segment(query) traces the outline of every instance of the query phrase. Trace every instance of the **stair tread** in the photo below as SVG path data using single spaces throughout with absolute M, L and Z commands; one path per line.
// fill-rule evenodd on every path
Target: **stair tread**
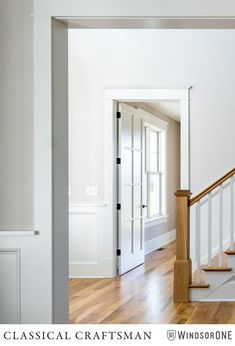
M 209 267 L 202 267 L 201 269 L 204 271 L 230 271 L 233 269 L 230 267 L 224 266 L 220 267 L 216 266 L 213 266 Z
M 230 255 L 235 255 L 235 250 L 227 250 L 226 249 L 225 254 Z
M 209 288 L 210 285 L 205 283 L 191 283 L 190 285 L 189 283 L 189 288 Z

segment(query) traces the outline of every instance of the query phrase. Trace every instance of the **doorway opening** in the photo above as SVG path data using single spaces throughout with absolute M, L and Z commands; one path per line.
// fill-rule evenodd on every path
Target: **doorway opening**
M 110 184 L 105 196 L 110 196 L 111 200 L 99 205 L 90 205 L 73 206 L 72 225 L 70 236 L 70 241 L 73 248 L 73 254 L 79 254 L 75 247 L 79 245 L 73 235 L 79 233 L 80 245 L 84 237 L 89 244 L 89 239 L 96 231 L 101 241 L 96 243 L 96 254 L 104 253 L 105 248 L 97 249 L 100 244 L 113 251 L 113 266 L 102 266 L 103 261 L 97 257 L 93 263 L 89 262 L 88 251 L 79 253 L 88 256 L 77 264 L 73 262 L 71 279 L 69 283 L 70 291 L 70 323 L 128 323 L 140 323 L 146 321 L 130 315 L 134 312 L 136 299 L 150 290 L 148 297 L 149 304 L 143 304 L 142 308 L 146 313 L 149 309 L 152 289 L 162 300 L 170 302 L 172 274 L 170 269 L 173 265 L 175 232 L 173 226 L 175 222 L 174 206 L 174 193 L 180 184 L 180 131 L 185 124 L 180 125 L 182 108 L 181 103 L 185 104 L 185 99 L 168 99 L 170 90 L 166 90 L 165 100 L 154 99 L 150 88 L 151 100 L 147 98 L 147 89 L 142 89 L 146 98 L 137 98 L 141 89 L 107 88 L 104 94 L 106 134 L 111 136 L 106 138 L 105 148 L 110 150 L 106 168 L 110 173 L 106 182 Z M 131 282 L 135 282 L 137 289 L 120 294 L 127 286 L 131 286 Z M 113 232 L 112 242 L 108 243 L 108 234 L 102 233 L 108 230 L 110 235 L 110 228 Z M 130 300 L 125 311 L 126 317 L 122 314 L 123 304 Z M 152 323 L 156 320 L 157 313 L 149 316 Z M 156 286 L 156 281 L 161 282 L 162 292 Z M 118 93 L 126 93 L 126 97 L 118 98 Z M 101 227 L 110 220 L 110 227 Z M 146 274 L 149 270 L 153 273 L 152 278 Z M 121 203 L 121 208 L 117 211 L 116 204 Z M 155 97 L 161 89 L 155 88 Z M 112 203 L 113 208 L 107 208 Z M 134 223 L 140 224 L 135 228 Z M 83 312 L 85 305 L 87 312 Z M 164 280 L 160 277 L 164 274 Z M 86 248 L 84 243 L 82 248 Z
M 104 59 L 111 51 L 102 40 L 102 32 L 85 32 L 77 37 L 74 29 L 69 36 L 69 136 L 70 159 L 69 190 L 70 195 L 69 216 L 69 270 L 71 297 L 70 309 L 73 321 L 82 321 L 77 315 L 77 307 L 84 303 L 75 295 L 79 289 L 89 302 L 87 307 L 92 310 L 88 286 L 92 292 L 97 286 L 97 294 L 103 297 L 99 302 L 103 307 L 105 299 L 100 286 L 105 285 L 112 286 L 116 278 L 145 263 L 147 265 L 128 273 L 127 278 L 139 272 L 144 278 L 144 268 L 149 266 L 149 259 L 158 260 L 159 256 L 153 257 L 152 253 L 175 239 L 175 207 L 174 192 L 180 188 L 189 188 L 189 88 L 162 88 L 158 86 L 147 86 L 140 83 L 133 87 L 134 75 L 129 77 L 130 84 L 126 86 L 120 83 L 131 67 L 112 59 Z M 106 54 L 95 53 L 101 45 Z M 118 277 L 120 291 L 124 279 Z M 114 86 L 107 86 L 109 80 Z M 161 251 L 162 256 L 169 252 Z
M 72 311 L 77 311 L 76 304 L 80 304 L 75 296 L 77 290 L 82 290 L 84 295 L 89 293 L 85 286 L 91 284 L 91 291 L 104 285 L 112 286 L 118 270 L 121 275 L 143 263 L 147 254 L 163 246 L 175 238 L 174 225 L 174 211 L 169 211 L 170 203 L 167 203 L 167 196 L 171 194 L 171 204 L 174 204 L 174 191 L 180 187 L 189 188 L 189 146 L 189 88 L 164 88 L 144 85 L 107 87 L 102 79 L 94 65 L 90 66 L 84 58 L 86 64 L 83 69 L 70 66 L 70 111 L 73 118 L 70 122 L 71 141 L 70 146 L 70 216 L 70 282 Z M 79 195 L 74 189 L 74 184 L 78 183 L 79 176 L 82 180 L 77 190 L 84 199 L 78 201 L 75 197 Z M 175 175 L 173 184 L 167 186 L 168 171 Z M 168 115 L 172 107 L 177 109 L 177 121 Z M 71 64 L 77 65 L 79 55 L 76 50 Z M 168 149 L 175 150 L 168 159 L 166 156 Z M 83 98 L 78 107 L 78 91 Z M 129 143 L 123 144 L 122 131 Z M 99 179 L 101 170 L 104 178 L 101 184 Z M 173 171 L 174 161 L 177 165 L 177 173 Z M 126 173 L 127 181 L 123 178 L 122 173 Z M 89 80 L 89 88 L 84 84 Z M 100 295 L 105 299 L 103 293 L 99 290 Z M 88 72 L 92 67 L 92 75 Z M 136 271 L 127 275 L 135 275 Z M 76 131 L 80 126 L 80 132 Z M 182 164 L 180 168 L 180 156 Z M 121 163 L 116 162 L 119 158 Z
M 118 103 L 117 122 L 117 200 L 118 204 L 117 217 L 118 274 L 122 275 L 145 262 L 145 255 L 158 249 L 175 239 L 175 209 L 174 192 L 180 187 L 180 171 L 179 167 L 180 157 L 180 101 L 168 101 Z M 164 114 L 159 111 L 164 108 Z
M 104 150 L 105 162 L 105 200 L 101 203 L 70 204 L 70 278 L 111 278 L 117 276 L 117 261 L 119 265 L 119 275 L 144 262 L 144 256 L 175 237 L 174 227 L 166 229 L 164 224 L 170 224 L 174 225 L 175 221 L 168 222 L 167 192 L 170 196 L 171 204 L 174 204 L 174 192 L 178 187 L 188 184 L 188 146 L 182 145 L 182 141 L 188 142 L 188 97 L 189 89 L 131 88 L 106 88 L 104 92 L 105 136 Z M 115 117 L 119 106 L 132 112 L 133 119 L 139 118 L 146 133 L 139 140 L 143 145 L 142 149 L 136 148 L 141 156 L 141 149 L 144 157 L 137 159 L 138 154 L 134 153 L 134 147 L 128 145 L 129 156 L 136 156 L 135 160 L 141 163 L 142 172 L 133 169 L 134 160 L 126 159 L 127 164 L 124 169 L 129 178 L 133 179 L 135 174 L 144 180 L 140 182 L 128 181 L 130 194 L 122 199 L 124 204 L 118 207 L 120 190 L 126 183 L 121 187 L 120 180 L 118 189 L 118 169 L 125 164 L 124 157 L 119 157 L 121 148 L 117 148 L 118 119 Z M 170 121 L 176 124 L 176 121 L 153 108 L 153 104 L 157 104 L 159 108 L 169 104 L 179 108 L 180 125 L 176 125 L 176 135 L 171 145 L 176 150 L 178 140 L 178 154 L 171 154 L 168 164 L 169 170 L 174 176 L 175 183 L 171 186 L 171 190 L 167 188 L 166 175 L 166 140 L 172 141 L 171 137 L 167 138 L 167 127 Z M 125 260 L 124 270 L 120 268 L 122 259 L 122 251 L 130 241 L 128 247 L 133 255 L 133 248 L 134 232 L 136 237 L 136 243 L 140 244 L 141 253 L 138 260 L 133 262 L 130 258 Z M 152 150 L 146 150 L 146 139 L 149 135 L 158 137 L 158 148 Z M 158 166 L 153 169 L 146 169 L 146 158 L 151 156 L 153 161 L 155 154 Z M 151 199 L 150 194 L 162 195 L 156 203 L 156 201 L 143 212 L 143 206 L 148 205 Z M 133 214 L 129 218 L 130 224 L 127 226 L 127 218 L 121 226 L 121 215 L 128 210 Z M 149 235 L 154 229 L 158 228 L 160 233 L 157 237 L 150 235 L 145 238 L 144 230 L 147 225 Z M 129 227 L 129 240 L 121 235 L 126 226 Z M 175 169 L 180 173 L 174 174 L 172 164 L 174 160 L 179 167 Z M 94 186 L 84 188 L 93 191 L 98 191 L 100 187 Z M 160 161 L 159 152 L 160 147 L 164 153 Z M 133 223 L 139 223 L 135 233 Z M 121 165 L 117 164 L 117 158 L 123 160 Z M 133 202 L 134 195 L 136 195 L 136 209 Z M 148 181 L 150 186 L 149 191 L 145 190 Z M 176 218 L 173 210 L 171 218 Z M 178 160 L 181 156 L 181 166 Z M 145 241 L 148 248 L 145 250 Z M 139 212 L 139 216 L 133 215 Z
M 100 149 L 100 145 L 95 145 L 86 152 L 92 154 L 94 166 L 102 167 L 104 185 L 102 191 L 99 191 L 99 184 L 90 179 L 85 190 L 91 198 L 89 208 L 85 200 L 79 202 L 71 201 L 71 215 L 81 214 L 79 230 L 86 220 L 89 215 L 89 227 L 86 233 L 90 232 L 92 241 L 81 249 L 77 248 L 74 252 L 75 257 L 80 253 L 84 254 L 84 258 L 80 259 L 77 256 L 71 264 L 74 268 L 78 261 L 86 274 L 89 265 L 91 269 L 95 265 L 100 271 L 99 277 L 114 277 L 116 273 L 116 260 L 117 240 L 114 231 L 116 224 L 116 185 L 115 178 L 116 170 L 114 163 L 115 157 L 115 127 L 113 122 L 116 102 L 144 102 L 162 100 L 178 100 L 181 105 L 181 145 L 181 184 L 181 188 L 189 188 L 189 88 L 163 88 L 143 80 L 133 79 L 133 82 L 129 81 L 112 83 L 104 82 L 102 86 L 93 84 L 92 90 L 98 91 L 96 100 L 92 93 L 86 105 L 89 109 L 90 119 L 85 110 L 84 115 L 89 118 L 92 126 L 87 129 L 80 123 L 80 128 L 85 136 L 94 137 L 103 129 L 104 154 L 102 161 L 97 153 Z M 65 203 L 65 190 L 67 181 L 66 172 L 66 153 L 67 143 L 65 134 L 66 122 L 65 116 L 67 104 L 62 97 L 67 87 L 64 83 L 66 75 L 59 72 L 66 61 L 67 56 L 64 49 L 66 45 L 66 30 L 56 21 L 53 43 L 54 52 L 53 61 L 53 115 L 53 123 L 49 122 L 46 116 L 42 117 L 39 105 L 48 104 L 44 98 L 45 92 L 37 93 L 35 116 L 35 128 L 37 134 L 35 144 L 35 155 L 37 162 L 44 162 L 47 170 L 43 169 L 44 165 L 36 165 L 35 189 L 36 193 L 36 225 L 38 229 L 47 230 L 46 226 L 51 227 L 51 219 L 43 217 L 46 209 L 50 215 L 50 205 L 45 205 L 45 200 L 48 204 L 52 200 L 53 214 L 53 235 L 53 263 L 56 272 L 52 288 L 55 292 L 59 286 L 60 290 L 54 297 L 53 303 L 57 308 L 53 315 L 63 319 L 65 315 L 66 303 L 63 299 L 63 310 L 60 300 L 62 293 L 66 293 L 65 277 L 68 277 L 65 258 L 66 252 L 64 248 L 68 237 L 64 233 L 67 218 Z M 53 134 L 59 144 L 50 148 L 48 155 L 45 158 L 44 143 L 48 143 L 47 136 L 51 133 L 50 128 L 53 127 Z M 97 98 L 104 109 L 102 121 L 93 122 L 97 117 Z M 87 75 L 82 89 L 91 90 L 89 77 Z M 43 84 L 43 76 L 37 72 L 36 79 L 39 88 Z M 100 238 L 98 229 L 102 229 L 106 232 Z M 42 243 L 49 235 L 43 231 Z M 92 256 L 88 261 L 85 257 L 89 251 Z M 59 40 L 61 29 L 63 33 L 63 42 Z M 53 168 L 51 172 L 51 154 L 53 154 Z M 74 189 L 71 185 L 71 196 L 74 197 Z M 57 265 L 58 261 L 64 265 L 62 269 Z M 48 107 L 45 114 L 49 114 L 52 108 Z M 49 183 L 42 191 L 41 186 L 45 186 L 44 181 Z M 65 54 L 54 54 L 59 50 Z M 77 154 L 77 162 L 80 163 L 80 158 Z M 98 191 L 99 199 L 94 198 Z M 107 85 L 115 85 L 115 87 L 107 87 Z M 58 83 L 58 73 L 61 78 Z M 80 173 L 83 167 L 79 165 Z M 101 242 L 103 249 L 98 246 Z M 48 82 L 48 89 L 52 85 Z M 64 157 L 60 157 L 63 150 Z M 53 182 L 53 189 L 49 188 Z M 48 246 L 48 255 L 49 251 L 50 242 Z M 80 146 L 87 149 L 85 145 Z M 77 243 L 79 244 L 79 233 Z

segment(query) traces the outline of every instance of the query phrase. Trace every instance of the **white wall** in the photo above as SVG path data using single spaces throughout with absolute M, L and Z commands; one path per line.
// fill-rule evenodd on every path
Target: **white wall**
M 136 63 L 132 65 L 128 78 L 120 73 L 117 79 L 112 73 L 98 78 L 101 83 L 109 84 L 118 83 L 128 85 L 131 78 L 133 85 L 143 81 L 145 85 L 151 83 L 163 86 L 193 84 L 191 111 L 191 173 L 192 189 L 195 193 L 234 165 L 234 140 L 233 131 L 234 119 L 233 115 L 235 106 L 233 102 L 234 88 L 234 30 L 208 31 L 201 30 L 165 31 L 143 30 L 140 34 L 131 30 L 123 36 L 117 31 L 112 34 L 116 36 L 117 50 L 111 42 L 109 56 L 99 43 L 93 47 L 94 31 L 77 32 L 72 35 L 80 35 L 75 49 L 80 52 L 76 59 L 81 66 L 81 59 L 87 75 L 91 79 L 91 72 L 88 67 L 89 62 L 94 61 L 96 54 L 100 62 L 103 49 L 103 67 L 112 57 L 113 65 L 118 58 L 120 66 L 128 65 L 126 57 L 129 53 L 135 54 Z M 1 78 L 0 83 L 0 115 L 1 119 L 0 136 L 0 160 L 1 164 L 0 179 L 0 228 L 25 227 L 30 229 L 33 225 L 33 115 L 32 106 L 33 102 L 32 73 L 32 17 L 30 17 L 33 0 L 2 0 L 0 4 L 0 40 L 1 44 L 0 67 Z M 219 14 L 232 13 L 233 7 L 230 1 L 218 3 L 213 1 L 189 3 L 177 3 L 177 10 L 171 1 L 164 3 L 165 13 L 194 14 Z M 97 162 L 93 163 L 103 167 L 102 149 L 102 123 L 97 119 L 92 127 L 90 119 L 82 129 L 93 128 L 90 135 L 98 133 L 97 142 L 101 143 L 89 149 Z M 92 10 L 105 12 L 106 5 L 100 2 L 98 7 L 92 0 L 92 9 L 88 1 L 84 4 L 73 1 L 79 9 L 88 12 Z M 41 1 L 35 1 L 35 12 L 47 7 L 47 12 L 59 5 L 57 1 Z M 132 43 L 123 55 L 122 47 L 130 35 L 139 36 L 140 42 Z M 130 12 L 134 10 L 128 1 L 112 3 L 111 9 L 119 6 L 123 13 L 130 7 Z M 147 66 L 138 68 L 146 55 L 148 59 L 148 66 L 154 65 L 153 73 L 147 71 Z M 90 102 L 95 103 L 95 86 L 89 89 L 89 78 L 85 84 L 92 98 Z M 94 180 L 91 176 L 88 183 L 103 185 L 102 173 Z M 154 45 L 143 38 L 150 33 L 153 37 Z M 212 126 L 213 139 L 207 142 L 207 136 Z M 165 59 L 168 64 L 167 72 L 161 67 Z M 90 44 L 85 42 L 86 35 L 90 35 Z M 98 198 L 103 200 L 103 192 L 101 188 Z M 103 36 L 104 32 L 98 30 L 97 35 Z M 85 62 L 89 53 L 94 54 L 89 59 Z M 201 124 L 205 119 L 207 124 L 202 128 Z M 143 5 L 148 10 L 150 2 Z M 91 103 L 89 106 L 93 111 L 95 107 Z M 196 143 L 200 132 L 200 142 Z M 219 132 L 222 144 L 218 141 Z M 154 1 L 154 6 L 161 6 Z M 106 37 L 111 35 L 106 30 Z M 101 73 L 97 72 L 96 80 Z M 85 45 L 85 51 L 80 49 Z M 142 47 L 147 50 L 142 53 Z M 85 196 L 79 196 L 82 201 Z M 154 53 L 151 58 L 151 49 Z M 119 73 L 117 68 L 115 75 Z
M 32 54 L 33 41 L 32 18 L 30 15 L 33 9 L 33 1 L 29 0 L 1 0 L 0 5 L 0 98 L 0 192 L 0 228 L 33 228 L 33 113 L 33 99 Z
M 196 193 L 234 166 L 235 146 L 234 132 L 235 120 L 234 114 L 235 108 L 234 98 L 235 86 L 234 82 L 235 72 L 233 67 L 235 56 L 235 30 L 229 30 L 96 30 L 70 30 L 69 35 L 70 82 L 70 136 L 71 140 L 70 155 L 70 180 L 72 189 L 71 202 L 92 202 L 103 201 L 104 195 L 103 140 L 104 136 L 103 127 L 104 122 L 103 111 L 103 86 L 147 86 L 156 85 L 164 87 L 185 86 L 192 85 L 191 96 L 191 186 L 192 192 Z M 85 196 L 84 185 L 97 185 L 99 193 L 97 197 Z M 77 147 L 76 142 L 77 137 L 83 138 L 83 146 Z M 86 157 L 87 160 L 83 166 L 81 159 Z

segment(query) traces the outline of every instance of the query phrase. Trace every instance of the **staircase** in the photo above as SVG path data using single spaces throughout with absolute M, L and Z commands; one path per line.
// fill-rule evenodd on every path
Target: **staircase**
M 190 199 L 191 193 L 187 190 L 178 190 L 176 193 L 176 260 L 174 268 L 174 302 L 202 301 L 235 301 L 235 267 L 234 224 L 235 207 L 234 183 L 235 167 L 203 191 L 196 196 Z

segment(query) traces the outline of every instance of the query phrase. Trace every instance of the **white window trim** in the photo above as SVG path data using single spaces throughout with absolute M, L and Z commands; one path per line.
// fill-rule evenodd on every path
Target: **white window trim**
M 147 173 L 147 168 L 145 164 L 145 168 L 146 190 L 147 206 L 148 204 L 147 213 L 148 215 L 146 219 L 147 221 L 151 221 L 151 220 L 164 218 L 166 213 L 166 187 L 163 183 L 161 175 L 165 175 L 166 177 L 166 157 L 164 160 L 164 165 L 158 173 L 160 176 L 160 214 L 159 215 L 149 216 L 149 194 L 148 177 L 151 173 L 149 170 Z M 160 142 L 165 141 L 164 146 L 166 149 L 166 132 L 167 126 L 162 127 L 154 126 L 151 121 L 151 123 L 147 122 L 145 122 L 145 128 L 154 131 L 164 133 L 164 137 L 160 137 Z M 149 144 L 146 143 L 145 153 L 146 159 L 146 160 L 150 160 L 149 159 L 147 152 L 149 151 Z M 159 145 L 161 148 L 162 144 L 163 143 L 158 143 L 161 145 Z M 162 161 L 162 157 L 160 157 L 160 161 Z M 159 163 L 161 167 L 162 166 L 162 162 L 161 164 Z M 157 116 L 156 119 L 158 119 Z

